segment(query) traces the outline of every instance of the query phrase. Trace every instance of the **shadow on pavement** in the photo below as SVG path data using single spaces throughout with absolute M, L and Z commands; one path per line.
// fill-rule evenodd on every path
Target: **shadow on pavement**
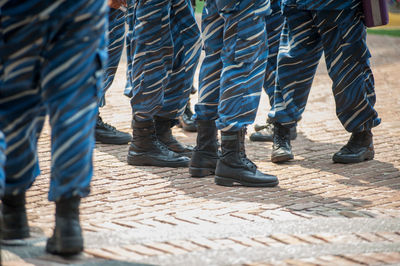
M 159 177 L 170 182 L 170 188 L 184 192 L 186 196 L 224 202 L 252 202 L 276 205 L 276 209 L 281 208 L 286 208 L 293 211 L 320 216 L 338 216 L 343 217 L 344 212 L 354 212 L 353 216 L 374 217 L 374 213 L 368 213 L 361 210 L 374 203 L 356 194 L 357 190 L 347 191 L 341 186 L 335 187 L 335 182 L 342 185 L 353 187 L 364 187 L 368 189 L 383 187 L 400 190 L 399 182 L 394 182 L 400 176 L 400 172 L 393 164 L 376 160 L 368 161 L 362 163 L 345 165 L 333 163 L 331 158 L 334 152 L 338 151 L 344 143 L 340 144 L 314 142 L 299 131 L 298 139 L 292 143 L 295 156 L 295 160 L 279 165 L 270 163 L 271 143 L 256 143 L 245 140 L 248 157 L 261 166 L 260 170 L 277 175 L 282 185 L 274 188 L 251 188 L 238 186 L 230 187 L 223 187 L 215 185 L 212 176 L 201 178 L 190 178 L 187 168 L 132 167 L 133 171 L 142 171 Z M 113 156 L 122 162 L 126 163 L 127 146 L 117 146 L 98 144 L 96 148 Z
M 350 186 L 355 186 L 368 187 L 373 186 L 378 187 L 383 186 L 388 187 L 391 189 L 400 190 L 399 182 L 386 182 L 390 180 L 400 180 L 400 171 L 393 164 L 380 161 L 376 159 L 354 164 L 347 164 L 333 163 L 332 158 L 333 154 L 339 150 L 345 143 L 341 144 L 337 144 L 317 142 L 310 140 L 300 133 L 298 140 L 304 148 L 296 155 L 296 142 L 292 144 L 294 147 L 295 160 L 286 164 L 291 165 L 296 165 L 310 169 L 315 169 L 341 176 L 344 178 L 335 180 L 338 183 Z M 296 156 L 300 156 L 305 159 L 296 159 Z M 321 151 L 327 151 L 323 154 L 318 154 Z
M 45 252 L 44 243 L 36 243 L 35 245 L 13 246 L 8 246 L 2 245 L 2 263 L 5 265 L 36 265 L 40 266 L 44 265 L 49 266 L 72 265 L 81 266 L 115 266 L 150 266 L 150 264 L 135 263 L 116 260 L 110 260 L 95 258 L 88 257 L 84 255 L 80 255 L 68 257 L 63 257 L 49 254 Z
M 2 240 L 0 244 L 1 257 L 0 265 L 23 265 L 54 266 L 65 265 L 88 266 L 115 266 L 152 266 L 149 264 L 135 263 L 116 260 L 111 260 L 89 257 L 84 253 L 74 256 L 63 257 L 50 254 L 44 251 L 47 239 L 40 228 L 34 227 L 30 227 L 31 237 L 23 240 Z

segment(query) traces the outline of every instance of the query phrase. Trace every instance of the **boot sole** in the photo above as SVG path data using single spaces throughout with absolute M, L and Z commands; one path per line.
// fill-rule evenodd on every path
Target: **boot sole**
M 152 158 L 138 156 L 132 157 L 134 156 L 127 156 L 127 161 L 129 165 L 140 166 L 148 166 L 167 167 L 173 167 L 171 168 L 180 167 L 188 167 L 189 165 L 190 160 L 185 161 L 175 162 L 163 161 Z
M 233 183 L 238 183 L 244 186 L 249 187 L 273 187 L 278 185 L 279 183 L 279 181 L 274 182 L 262 183 L 251 183 L 230 178 L 215 176 L 214 182 L 218 185 L 231 187 L 235 184 Z
M 336 163 L 350 164 L 351 163 L 359 163 L 364 161 L 371 160 L 374 158 L 374 151 L 369 151 L 364 154 L 365 155 L 358 158 L 347 158 L 333 155 L 332 160 Z
M 271 156 L 271 162 L 276 163 L 280 163 L 289 161 L 295 158 L 294 157 L 291 153 L 291 155 L 283 155 L 275 156 Z
M 215 169 L 209 168 L 203 168 L 189 167 L 189 172 L 192 177 L 203 177 L 216 174 L 215 173 Z
M 46 250 L 47 252 L 52 254 L 67 255 L 74 255 L 79 253 L 83 251 L 84 247 L 83 242 L 83 238 L 81 237 L 66 237 L 61 240 L 58 240 L 48 239 L 46 246 Z
M 132 140 L 126 141 L 122 141 L 106 140 L 102 140 L 96 139 L 96 143 L 106 144 L 115 145 L 125 145 L 130 143 L 131 141 Z
M 96 140 L 96 142 L 104 144 L 118 145 L 122 145 L 129 144 L 132 140 L 132 138 L 121 139 L 105 138 L 97 137 Z

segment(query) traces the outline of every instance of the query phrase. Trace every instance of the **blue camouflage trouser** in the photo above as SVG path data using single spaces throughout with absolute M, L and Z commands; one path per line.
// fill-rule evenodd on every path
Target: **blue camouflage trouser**
M 277 59 L 279 48 L 281 32 L 284 22 L 284 18 L 281 9 L 281 0 L 271 0 L 271 7 L 272 13 L 266 17 L 266 28 L 268 36 L 268 58 L 266 71 L 264 85 L 264 89 L 269 99 L 271 108 L 273 106 L 274 98 L 275 83 L 277 63 Z
M 0 131 L 0 198 L 4 195 L 5 187 L 5 174 L 4 169 L 6 161 L 6 155 L 5 157 L 6 147 L 4 134 Z
M 332 88 L 336 104 L 336 114 L 346 130 L 350 132 L 356 132 L 366 130 L 376 126 L 381 122 L 374 108 L 375 101 L 374 80 L 369 61 L 370 55 L 366 42 L 366 31 L 361 16 L 360 8 L 337 10 L 314 11 L 300 10 L 294 6 L 284 6 L 285 21 L 278 58 L 277 84 L 275 91 L 275 103 L 269 114 L 269 118 L 289 127 L 296 124 L 304 110 L 312 83 L 320 59 L 324 51 L 329 75 L 333 82 Z
M 151 120 L 155 116 L 176 119 L 183 113 L 191 92 L 194 75 L 201 51 L 201 42 L 199 29 L 195 20 L 194 13 L 189 0 L 129 0 L 128 5 L 127 21 L 129 28 L 127 35 L 127 56 L 128 60 L 127 83 L 125 94 L 130 97 L 133 113 L 136 120 L 142 121 Z
M 110 8 L 108 16 L 109 23 L 108 30 L 108 38 L 109 40 L 107 48 L 108 58 L 106 67 L 104 75 L 104 81 L 103 96 L 98 106 L 102 107 L 106 105 L 105 94 L 106 92 L 112 84 L 122 55 L 125 38 L 125 11 L 117 9 Z
M 102 68 L 106 53 L 105 49 L 107 20 L 106 13 L 108 9 L 106 1 L 102 0 L 52 1 L 33 0 L 23 2 L 11 0 L 0 2 L 0 130 L 5 134 L 6 148 L 6 162 L 5 166 L 6 184 L 5 194 L 18 194 L 30 187 L 40 172 L 38 161 L 37 142 L 47 114 L 51 128 L 51 176 L 49 198 L 52 201 L 77 195 L 83 197 L 89 193 L 89 187 L 92 175 L 92 154 L 94 146 L 94 126 L 97 113 L 97 106 L 102 87 Z
M 206 55 L 201 67 L 200 76 L 199 98 L 195 108 L 195 120 L 211 120 L 216 119 L 217 128 L 224 131 L 237 131 L 241 128 L 254 122 L 264 81 L 268 54 L 268 46 L 265 16 L 270 14 L 270 1 L 258 1 L 244 0 L 239 2 L 223 0 L 211 0 L 206 2 L 202 17 L 202 30 Z

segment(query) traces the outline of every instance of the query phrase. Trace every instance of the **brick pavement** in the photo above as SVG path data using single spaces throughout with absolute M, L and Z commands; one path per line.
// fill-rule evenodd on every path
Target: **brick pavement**
M 261 170 L 278 175 L 281 184 L 276 188 L 219 187 L 214 184 L 212 177 L 198 179 L 190 178 L 186 168 L 179 169 L 129 166 L 126 161 L 128 147 L 97 144 L 94 155 L 95 173 L 90 197 L 83 200 L 81 218 L 85 236 L 85 253 L 77 257 L 66 259 L 44 254 L 45 237 L 50 236 L 54 220 L 54 205 L 46 202 L 50 165 L 49 131 L 46 127 L 39 142 L 39 152 L 42 174 L 28 192 L 28 217 L 34 236 L 28 240 L 20 242 L 23 246 L 2 246 L 3 265 L 141 265 L 145 264 L 162 265 L 245 265 L 250 266 L 273 265 L 369 265 L 400 264 L 400 81 L 399 77 L 400 61 L 400 39 L 370 35 L 368 40 L 373 54 L 373 68 L 376 80 L 377 108 L 384 122 L 374 130 L 376 155 L 375 160 L 353 165 L 332 164 L 331 157 L 347 140 L 349 135 L 343 130 L 335 115 L 333 98 L 330 89 L 330 81 L 323 64 L 319 69 L 304 116 L 299 126 L 299 137 L 292 143 L 296 160 L 282 165 L 276 165 L 270 162 L 271 143 L 247 143 L 248 155 L 258 164 Z M 116 80 L 108 95 L 108 105 L 101 111 L 103 119 L 129 133 L 131 114 L 128 98 L 122 96 L 125 66 L 122 62 Z M 194 145 L 196 134 L 173 129 L 179 140 Z M 264 94 L 256 122 L 264 122 L 268 104 Z

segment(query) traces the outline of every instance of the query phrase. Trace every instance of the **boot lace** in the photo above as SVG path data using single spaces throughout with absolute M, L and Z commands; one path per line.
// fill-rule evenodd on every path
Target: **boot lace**
M 280 148 L 289 149 L 290 147 L 290 135 L 289 130 L 282 127 L 283 126 L 276 125 L 274 131 L 274 147 L 278 149 Z
M 275 136 L 275 138 L 274 143 L 277 148 L 282 148 L 280 147 L 288 148 L 288 140 L 287 136 L 284 136 L 279 135 Z
M 109 124 L 104 122 L 101 117 L 98 117 L 97 120 L 96 125 L 98 128 L 102 128 L 110 131 L 116 132 L 116 128 L 113 126 Z
M 240 137 L 240 149 L 239 154 L 241 162 L 246 165 L 249 169 L 251 169 L 255 171 L 257 168 L 257 167 L 247 156 L 245 152 L 244 137 Z M 241 134 L 246 135 L 247 131 L 247 129 L 245 128 L 243 128 Z
M 239 152 L 240 159 L 242 163 L 246 165 L 249 169 L 256 170 L 257 168 L 257 166 L 249 159 L 245 153 L 245 152 L 240 151 L 242 152 Z

